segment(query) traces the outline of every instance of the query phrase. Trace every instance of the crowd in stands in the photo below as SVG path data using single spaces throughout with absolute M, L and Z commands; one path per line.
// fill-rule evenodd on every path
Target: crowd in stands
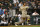
M 22 4 L 25 3 L 27 4 L 25 5 L 31 7 L 28 9 L 40 9 L 40 2 L 39 2 L 36 0 L 30 1 L 32 0 L 4 0 L 0 1 L 0 20 L 4 21 L 5 22 L 6 21 L 9 22 L 9 25 L 12 20 L 11 18 L 13 15 L 9 13 L 12 13 L 13 8 L 15 10 L 17 15 L 22 13 L 19 11 L 19 8 L 24 5 Z M 33 12 L 32 16 L 34 14 Z M 38 12 L 37 14 L 39 15 Z M 14 20 L 13 22 L 15 22 Z M 36 13 L 36 12 L 35 11 L 35 13 Z M 15 21 L 15 18 L 14 19 Z M 9 21 L 7 21 L 7 20 L 8 20 Z

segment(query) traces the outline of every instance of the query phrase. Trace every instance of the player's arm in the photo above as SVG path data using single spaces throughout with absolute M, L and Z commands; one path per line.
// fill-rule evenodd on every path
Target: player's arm
M 26 8 L 29 8 L 29 6 L 26 6 Z
M 29 8 L 29 6 L 26 6 L 27 11 Z

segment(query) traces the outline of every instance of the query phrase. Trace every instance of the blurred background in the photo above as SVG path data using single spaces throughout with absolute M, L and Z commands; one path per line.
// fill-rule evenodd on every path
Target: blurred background
M 28 24 L 33 25 L 38 25 L 36 24 L 40 25 L 40 0 L 0 0 L 0 26 L 3 25 L 16 25 L 14 23 L 19 21 L 20 20 L 18 15 L 20 14 L 21 16 L 22 14 L 21 10 L 20 12 L 19 9 L 22 5 L 23 7 L 23 3 L 26 3 L 26 6 L 29 6 L 29 9 L 27 10 L 27 14 L 30 15 L 30 19 L 27 19 L 26 17 L 26 21 L 22 24 L 26 25 L 30 25 Z M 22 25 L 21 23 L 20 25 Z

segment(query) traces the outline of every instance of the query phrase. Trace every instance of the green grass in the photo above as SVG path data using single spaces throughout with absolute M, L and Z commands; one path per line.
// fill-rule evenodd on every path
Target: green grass
M 1 27 L 40 27 L 40 24 L 39 26 L 37 25 L 32 25 L 30 26 L 26 25 L 24 26 L 0 26 Z

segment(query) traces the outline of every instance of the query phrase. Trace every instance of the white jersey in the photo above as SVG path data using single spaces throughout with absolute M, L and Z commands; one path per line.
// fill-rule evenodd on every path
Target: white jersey
M 18 18 L 19 16 L 19 22 L 23 21 L 21 19 L 21 15 L 19 13 Z
M 27 8 L 30 8 L 27 6 L 23 6 L 25 7 L 21 6 L 19 10 L 22 11 L 22 17 L 26 17 L 27 13 L 26 9 L 27 11 Z

